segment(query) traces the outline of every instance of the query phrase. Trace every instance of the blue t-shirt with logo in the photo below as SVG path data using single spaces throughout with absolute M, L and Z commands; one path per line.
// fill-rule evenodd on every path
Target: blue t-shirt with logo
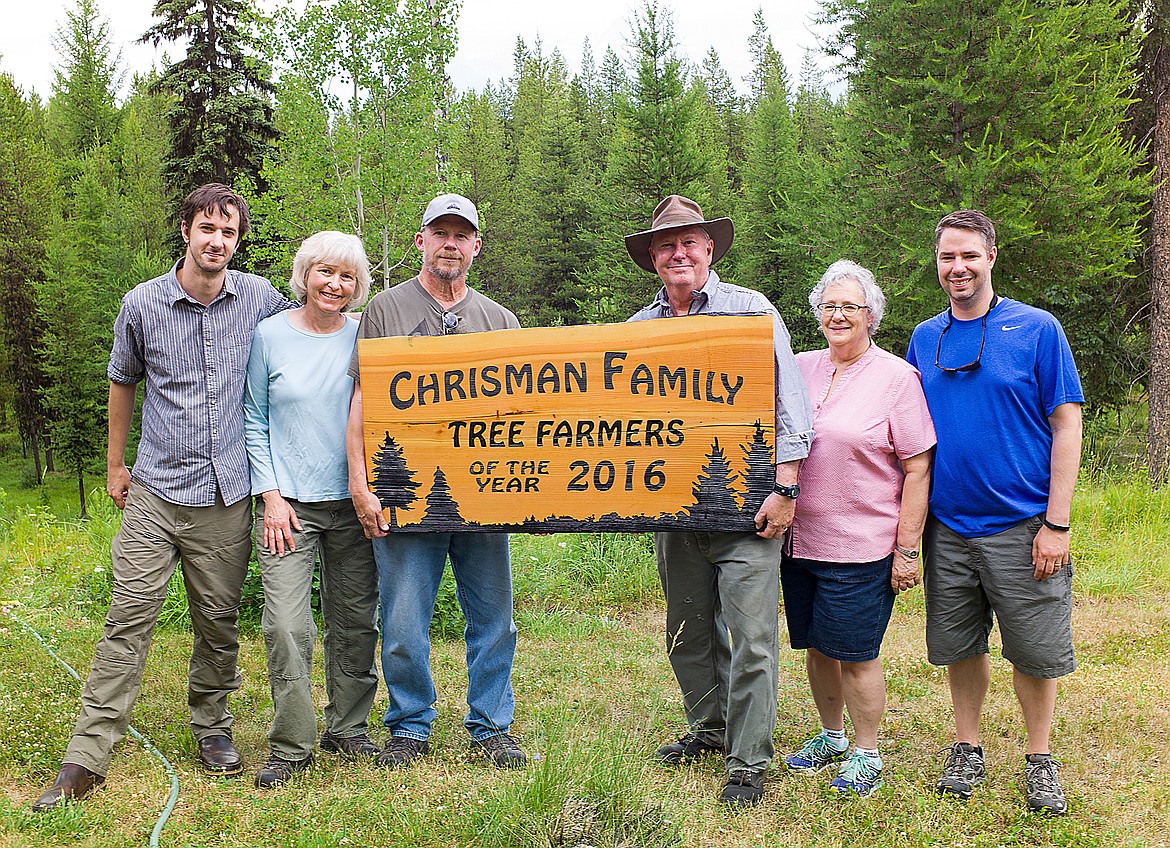
M 955 320 L 949 310 L 918 325 L 911 338 L 906 359 L 920 371 L 924 391 L 937 434 L 930 508 L 937 518 L 961 536 L 972 538 L 996 534 L 1046 510 L 1049 492 L 1052 433 L 1048 418 L 1060 403 L 1085 401 L 1069 343 L 1057 319 L 1046 311 L 1008 299 L 1000 299 L 988 313 L 984 332 L 983 319 Z M 980 367 L 965 372 L 948 372 L 935 364 L 956 369 L 979 359 Z

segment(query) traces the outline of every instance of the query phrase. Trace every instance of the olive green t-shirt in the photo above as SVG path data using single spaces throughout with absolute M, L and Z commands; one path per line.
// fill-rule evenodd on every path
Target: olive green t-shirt
M 521 327 L 514 313 L 469 287 L 464 298 L 449 309 L 445 309 L 425 289 L 416 277 L 375 295 L 368 303 L 361 317 L 357 335 L 357 339 L 403 336 L 462 334 L 505 329 L 515 329 Z M 354 379 L 360 378 L 356 346 L 348 372 Z

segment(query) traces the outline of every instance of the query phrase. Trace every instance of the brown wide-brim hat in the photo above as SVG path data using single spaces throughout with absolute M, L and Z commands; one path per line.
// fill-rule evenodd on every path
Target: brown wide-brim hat
M 649 251 L 652 235 L 660 231 L 696 226 L 704 227 L 714 242 L 711 262 L 712 266 L 727 253 L 734 239 L 734 225 L 729 217 L 705 220 L 699 205 L 692 200 L 678 195 L 670 195 L 660 203 L 653 213 L 650 229 L 626 236 L 624 240 L 628 252 L 639 267 L 652 273 L 656 273 Z

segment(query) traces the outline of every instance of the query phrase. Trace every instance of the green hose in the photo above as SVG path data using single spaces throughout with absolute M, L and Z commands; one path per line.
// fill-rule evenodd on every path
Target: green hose
M 167 802 L 155 823 L 148 843 L 151 848 L 158 846 L 162 829 L 177 803 L 179 795 L 179 784 L 177 775 L 172 765 L 161 752 L 134 727 L 130 726 L 128 730 L 129 735 L 137 741 L 152 755 L 159 760 L 168 776 L 170 783 L 170 792 Z M 4 612 L 40 643 L 47 653 L 55 659 L 79 683 L 83 682 L 78 674 L 48 643 L 41 634 L 8 607 L 4 607 Z

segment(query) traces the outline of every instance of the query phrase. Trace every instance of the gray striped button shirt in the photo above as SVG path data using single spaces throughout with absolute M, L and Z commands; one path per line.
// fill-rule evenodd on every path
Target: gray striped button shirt
M 695 291 L 689 314 L 725 314 L 729 315 L 768 314 L 773 320 L 776 395 L 775 426 L 776 460 L 783 462 L 807 458 L 813 439 L 812 411 L 806 385 L 801 375 L 791 348 L 790 336 L 777 310 L 762 293 L 725 282 L 711 269 L 708 279 L 700 291 Z M 672 317 L 672 311 L 663 286 L 652 303 L 632 316 L 628 321 L 636 321 Z
M 167 274 L 139 285 L 125 295 L 116 321 L 108 374 L 111 381 L 131 385 L 145 380 L 141 438 L 131 476 L 152 492 L 174 504 L 197 507 L 215 505 L 217 489 L 226 505 L 250 496 L 250 476 L 244 441 L 242 399 L 247 363 L 255 326 L 261 319 L 294 305 L 264 278 L 228 269 L 222 292 L 206 307 L 185 293 L 176 276 L 178 262 Z

